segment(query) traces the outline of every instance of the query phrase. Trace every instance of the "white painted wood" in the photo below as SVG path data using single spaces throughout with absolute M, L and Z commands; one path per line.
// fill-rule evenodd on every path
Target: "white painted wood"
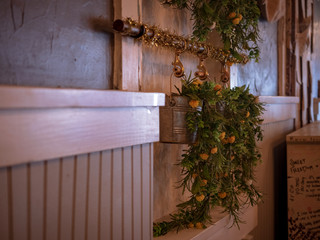
M 0 168 L 0 239 L 7 240 L 9 240 L 9 205 L 8 196 L 9 198 L 8 191 L 8 181 L 7 168 Z
M 124 221 L 123 225 L 125 226 L 124 237 L 124 239 L 128 240 L 132 239 L 133 232 L 132 228 L 133 224 L 132 225 L 133 217 L 132 215 L 133 211 L 133 205 L 132 198 L 133 194 L 132 183 L 132 176 L 133 178 L 132 171 L 133 160 L 132 157 L 132 147 L 125 147 L 127 148 L 123 148 L 123 211 L 124 215 L 123 219 Z
M 268 105 L 264 106 L 266 110 L 262 116 L 263 120 L 264 118 L 263 124 L 271 123 L 273 122 L 282 121 L 290 119 L 295 119 L 298 113 L 298 104 L 266 104 Z
M 123 192 L 123 185 L 122 181 L 123 177 L 123 165 L 122 150 L 123 149 L 119 148 L 113 150 L 112 173 L 112 239 L 123 239 L 123 233 L 124 229 L 123 222 L 123 198 L 122 196 Z
M 254 235 L 256 239 L 266 240 L 273 239 L 275 234 L 275 215 L 276 217 L 275 208 L 275 198 L 278 194 L 278 200 L 281 193 L 275 193 L 275 185 L 280 185 L 282 183 L 276 182 L 275 173 L 278 169 L 275 168 L 282 164 L 277 161 L 286 161 L 282 158 L 280 159 L 275 157 L 276 153 L 275 148 L 285 144 L 285 136 L 295 130 L 295 119 L 289 119 L 285 121 L 276 121 L 272 123 L 262 125 L 264 136 L 263 141 L 258 143 L 258 148 L 261 149 L 262 161 L 256 168 L 256 173 L 257 187 L 263 192 L 263 201 L 258 206 L 258 226 L 254 231 Z
M 29 209 L 28 208 L 29 200 L 28 190 L 29 192 L 28 172 L 26 164 L 16 166 L 12 167 L 12 207 L 13 229 L 13 235 L 12 240 L 22 240 L 26 239 L 27 240 L 29 235 L 28 226 L 29 219 L 28 218 Z
M 244 224 L 240 224 L 240 229 L 239 229 L 235 226 L 234 225 L 231 229 L 230 226 L 230 221 L 229 216 L 226 217 L 221 220 L 214 225 L 209 227 L 209 228 L 202 232 L 194 238 L 192 239 L 197 240 L 217 240 L 221 239 L 228 240 L 239 240 L 246 236 L 250 231 L 256 227 L 258 223 L 257 218 L 258 220 L 258 208 L 259 207 L 255 206 L 243 210 L 244 214 L 242 215 L 245 222 Z
M 141 205 L 142 197 L 142 181 L 141 176 L 142 172 L 141 159 L 141 146 L 135 145 L 137 146 L 133 146 L 133 169 L 132 167 L 133 173 L 133 225 L 133 238 L 134 240 L 138 240 L 142 239 L 142 203 Z
M 100 212 L 100 239 L 112 239 L 112 218 L 111 220 L 112 214 L 111 216 L 112 210 L 112 174 L 112 150 L 102 151 L 101 166 L 100 172 L 101 174 L 100 199 L 101 203 Z
M 74 222 L 73 233 L 73 239 L 80 240 L 85 240 L 86 224 L 87 215 L 86 217 L 87 207 L 87 197 L 88 163 L 88 154 L 77 155 L 75 162 L 75 178 L 74 201 L 73 224 Z
M 152 233 L 151 237 L 153 237 L 153 222 L 154 216 L 153 218 L 154 204 L 153 205 L 154 201 L 153 195 L 154 197 L 153 187 L 154 181 L 153 183 L 154 175 L 154 164 L 153 166 L 154 158 L 154 145 L 152 142 L 150 145 L 150 172 L 149 170 L 150 176 L 150 212 L 149 214 L 150 218 L 149 222 L 150 222 L 151 235 Z
M 245 208 L 244 207 L 242 217 L 245 222 L 246 223 L 240 224 L 240 230 L 235 226 L 231 227 L 230 215 L 225 214 L 221 214 L 223 208 L 218 208 L 212 212 L 213 224 L 209 226 L 205 229 L 201 230 L 193 228 L 194 229 L 186 229 L 181 231 L 177 234 L 175 231 L 171 232 L 164 236 L 158 238 L 156 239 L 163 240 L 176 240 L 181 239 L 204 240 L 240 240 L 249 233 L 252 229 L 256 227 L 258 223 L 257 220 L 258 210 L 258 206 L 251 207 Z
M 277 96 L 259 96 L 259 101 L 262 102 L 269 104 L 284 104 L 299 103 L 299 97 Z
M 143 229 L 142 234 L 142 239 L 152 239 L 151 226 L 152 219 L 150 219 L 150 214 L 153 210 L 151 207 L 151 201 L 150 203 L 151 195 L 150 188 L 151 178 L 150 180 L 151 175 L 150 172 L 154 170 L 151 167 L 150 160 L 152 159 L 150 156 L 150 144 L 144 144 L 143 143 L 142 148 L 141 162 L 142 166 L 141 172 L 142 180 L 142 225 Z
M 290 119 L 297 119 L 299 114 L 298 110 L 299 98 L 297 97 L 285 97 L 281 96 L 277 97 L 269 96 L 259 96 L 259 101 L 265 103 L 265 111 L 263 114 L 262 118 L 264 119 L 263 124 L 266 124 L 274 122 L 284 121 Z
M 44 162 L 38 162 L 36 163 L 32 163 L 28 166 L 30 173 L 29 179 L 30 183 L 30 217 L 29 215 L 30 223 L 30 238 L 33 240 L 43 240 L 43 231 L 44 227 L 43 223 L 44 195 Z
M 148 142 L 158 141 L 159 137 L 159 113 L 158 108 L 136 107 L 138 108 L 112 108 L 102 109 L 96 108 L 92 109 L 84 108 L 80 109 L 76 108 L 44 110 L 34 110 L 0 111 L 0 131 L 3 135 L 0 139 L 0 166 L 5 166 L 27 162 L 85 153 L 115 148 L 123 146 L 128 146 Z
M 70 157 L 62 158 L 61 163 L 60 195 L 59 210 L 59 240 L 68 240 L 72 238 L 72 230 L 73 202 L 74 180 L 74 156 Z
M 153 93 L 133 92 L 110 90 L 100 90 L 78 89 L 61 89 L 51 88 L 29 87 L 7 86 L 0 86 L 0 109 L 25 108 L 54 108 L 77 107 L 95 107 L 99 108 L 114 107 L 127 107 L 160 106 L 164 104 L 164 93 Z
M 147 144 L 109 150 L 27 164 L 19 165 L 12 167 L 12 174 L 7 174 L 9 168 L 0 168 L 0 187 L 0 192 L 5 194 L 0 196 L 0 211 L 4 213 L 0 218 L 5 224 L 1 226 L 3 239 L 47 239 L 51 240 L 68 239 L 152 239 L 152 209 L 153 145 Z M 10 237 L 9 214 L 10 204 L 12 204 L 13 216 L 13 238 Z M 12 181 L 12 201 L 8 203 L 10 193 L 7 189 L 9 177 Z
M 60 163 L 61 165 L 60 159 L 55 159 L 50 161 L 45 162 L 45 179 L 44 179 L 46 187 L 45 204 L 45 211 L 44 215 L 45 217 L 45 240 L 58 240 L 59 210 L 59 203 L 60 193 L 59 189 L 60 185 Z
M 89 172 L 88 181 L 89 179 L 88 186 L 88 201 L 87 205 L 88 209 L 87 222 L 87 235 L 86 239 L 98 239 L 99 227 L 99 192 L 99 182 L 100 174 L 99 176 L 100 170 L 99 172 L 100 164 L 100 152 L 96 152 L 94 153 L 90 153 L 89 155 L 89 159 L 88 174 Z

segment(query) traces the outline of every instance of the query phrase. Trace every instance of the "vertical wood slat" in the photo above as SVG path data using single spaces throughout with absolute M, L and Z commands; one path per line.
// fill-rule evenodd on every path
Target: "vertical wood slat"
M 70 240 L 72 237 L 72 226 L 73 204 L 73 193 L 74 167 L 74 157 L 66 157 L 61 160 L 61 167 L 60 192 L 59 215 L 60 219 L 59 220 L 59 240 Z
M 12 207 L 13 229 L 13 240 L 19 240 L 28 239 L 28 204 L 29 200 L 28 195 L 28 188 L 27 175 L 28 177 L 27 168 L 27 164 L 23 164 L 16 166 L 12 167 Z
M 133 209 L 132 200 L 132 147 L 127 147 L 123 149 L 123 221 L 123 226 L 125 226 L 124 237 L 122 238 L 128 240 L 132 239 L 132 220 L 133 222 L 132 213 Z
M 150 238 L 153 239 L 153 218 L 154 220 L 153 213 L 153 193 L 153 171 L 154 167 L 153 162 L 154 162 L 153 157 L 154 156 L 153 145 L 152 143 L 149 144 L 150 150 L 149 154 L 150 168 L 149 172 L 150 178 L 150 214 L 149 212 L 150 233 L 151 234 Z
M 286 160 L 284 159 L 276 159 L 275 152 L 275 147 L 280 146 L 278 145 L 285 142 L 285 136 L 294 130 L 294 119 L 291 119 L 283 121 L 277 122 L 261 125 L 264 132 L 264 137 L 263 141 L 258 143 L 258 145 L 261 149 L 262 159 L 262 163 L 256 167 L 256 179 L 258 184 L 257 186 L 263 193 L 264 202 L 258 204 L 258 225 L 254 231 L 254 235 L 255 239 L 264 240 L 274 239 L 275 235 L 275 226 L 274 226 L 276 214 L 275 213 L 275 184 L 279 186 L 279 183 L 275 182 L 275 161 Z
M 99 217 L 99 175 L 100 159 L 100 155 L 99 151 L 94 153 L 90 153 L 90 156 L 88 164 L 89 165 L 88 188 L 87 195 L 88 193 L 87 214 L 88 212 L 87 219 L 87 234 L 86 239 L 90 240 L 91 239 L 98 239 L 98 235 L 99 225 L 98 227 L 99 220 L 98 215 Z
M 100 201 L 101 201 L 100 216 L 100 239 L 112 239 L 112 235 L 111 222 L 112 221 L 111 216 L 112 207 L 111 203 L 112 177 L 112 150 L 102 151 L 101 165 L 100 174 L 101 172 L 101 177 L 100 192 L 101 196 Z
M 150 166 L 150 149 L 149 144 L 143 144 L 142 147 L 141 163 L 142 191 L 142 225 L 143 229 L 142 234 L 142 239 L 150 239 L 151 237 L 151 231 L 150 212 L 152 211 L 151 207 L 150 198 L 151 193 L 150 192 Z
M 73 224 L 73 240 L 85 240 L 86 215 L 86 211 L 87 189 L 87 178 L 88 158 L 88 154 L 83 154 L 78 156 L 75 162 L 75 173 L 74 180 L 75 178 L 74 191 L 74 201 Z
M 44 192 L 44 162 L 38 162 L 36 163 L 31 163 L 29 166 L 30 176 L 29 174 L 30 180 L 30 214 L 29 218 L 30 222 L 30 239 L 35 240 L 43 240 L 43 216 L 44 198 L 43 200 Z
M 141 149 L 140 145 L 138 146 L 133 146 L 132 160 L 133 162 L 132 170 L 133 178 L 133 183 L 132 187 L 133 193 L 133 237 L 134 240 L 138 240 L 142 239 L 142 194 L 141 183 L 142 185 L 141 178 Z
M 7 172 L 7 168 L 0 168 L 0 239 L 7 240 L 9 240 L 9 210 L 8 191 L 8 182 L 7 180 L 8 176 Z
M 123 204 L 122 203 L 123 199 L 122 197 L 123 193 L 122 176 L 122 149 L 114 149 L 113 151 L 112 168 L 112 185 L 113 183 L 112 190 L 112 239 L 123 239 L 123 224 L 122 213 L 123 209 L 122 208 Z
M 60 159 L 55 159 L 49 161 L 45 163 L 45 180 L 46 184 L 45 203 L 44 217 L 45 219 L 45 227 L 44 232 L 45 240 L 58 240 L 58 228 L 59 220 L 58 222 L 59 199 L 59 192 L 60 170 Z
M 79 239 L 152 239 L 152 154 L 152 144 L 144 144 L 135 146 L 98 152 L 34 163 L 5 168 L 0 168 L 0 239 L 42 239 L 46 240 Z M 9 237 L 10 231 L 10 204 L 12 204 L 13 237 Z M 12 191 L 12 197 L 8 197 L 10 191 Z

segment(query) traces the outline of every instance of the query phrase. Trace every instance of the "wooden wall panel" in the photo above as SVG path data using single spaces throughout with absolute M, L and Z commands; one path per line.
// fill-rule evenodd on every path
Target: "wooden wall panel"
M 275 212 L 275 198 L 282 193 L 275 192 L 275 186 L 281 185 L 281 182 L 276 182 L 277 176 L 274 175 L 280 171 L 275 167 L 280 165 L 280 162 L 286 162 L 286 158 L 280 158 L 275 155 L 275 149 L 282 144 L 285 144 L 285 136 L 295 130 L 295 123 L 294 119 L 288 119 L 288 120 L 269 123 L 262 126 L 264 133 L 264 140 L 257 145 L 260 147 L 262 156 L 262 163 L 257 166 L 256 173 L 257 187 L 263 192 L 263 202 L 258 205 L 258 225 L 254 232 L 255 239 L 263 240 L 276 239 L 275 230 L 275 222 L 277 222 L 277 218 L 281 213 L 277 213 L 276 217 Z M 286 193 L 286 189 L 281 189 L 277 188 L 277 190 Z
M 9 240 L 10 233 L 9 228 L 9 201 L 8 182 L 8 176 L 7 169 L 5 168 L 0 168 L 0 239 L 7 240 Z
M 28 172 L 28 164 L 24 164 L 12 167 L 11 171 L 12 193 L 12 225 L 12 229 L 13 233 L 12 240 L 21 240 L 28 239 L 29 235 L 29 218 L 28 214 L 30 213 L 28 207 L 30 199 L 29 191 L 30 191 L 29 185 Z
M 100 200 L 101 204 L 100 211 L 100 239 L 111 239 L 112 234 L 111 223 L 112 222 L 111 217 L 112 206 L 111 202 L 112 194 L 111 195 L 112 187 L 112 150 L 102 151 L 101 163 L 100 168 L 100 177 L 101 181 L 100 188 Z
M 44 180 L 43 182 L 44 176 L 44 162 L 39 162 L 37 163 L 31 163 L 28 168 L 30 181 L 30 214 L 29 224 L 30 226 L 30 239 L 35 240 L 43 240 L 43 229 L 44 227 L 43 222 L 44 197 L 43 199 L 44 193 Z
M 88 182 L 87 184 L 88 176 L 88 154 L 77 155 L 77 157 L 75 160 L 75 170 L 74 177 L 75 181 L 74 188 L 74 194 L 73 198 L 74 202 L 73 223 L 74 221 L 72 239 L 83 240 L 85 239 L 86 227 L 86 219 L 87 207 L 86 203 L 87 199 L 87 190 Z
M 59 220 L 58 216 L 59 210 L 59 198 L 60 194 L 59 190 L 60 182 L 60 159 L 56 159 L 45 162 L 45 176 L 44 181 L 46 190 L 45 197 L 45 203 L 44 214 L 45 218 L 44 239 L 49 240 L 58 240 L 58 230 Z
M 0 168 L 0 240 L 12 239 L 73 240 L 109 240 L 152 239 L 152 183 L 153 171 L 152 167 L 153 155 L 153 144 L 145 144 L 67 157 L 64 158 Z
M 100 152 L 96 152 L 94 153 L 90 153 L 89 157 L 88 166 L 88 181 L 87 185 L 88 187 L 87 194 L 88 198 L 87 203 L 87 224 L 86 228 L 87 230 L 87 234 L 86 239 L 98 239 L 99 231 L 99 218 L 100 204 L 99 206 L 100 201 L 99 197 L 100 183 L 100 178 L 99 174 L 100 166 Z
M 153 47 L 142 44 L 142 61 L 141 74 L 142 74 L 140 90 L 148 92 L 163 92 L 169 94 L 170 90 L 170 75 L 171 75 L 173 66 L 171 65 L 175 57 L 174 51 L 162 48 L 163 47 Z M 179 10 L 168 7 L 164 7 L 161 5 L 161 1 L 156 1 L 142 0 L 142 21 L 151 25 L 157 25 L 163 29 L 167 29 L 172 32 L 186 36 L 192 34 L 192 23 L 190 20 L 190 15 L 188 11 L 184 10 Z M 181 54 L 181 60 L 188 75 L 191 70 L 193 73 L 196 71 L 198 63 L 198 58 L 189 54 Z M 173 78 L 172 90 L 175 91 L 174 85 L 181 85 L 178 79 Z
M 122 239 L 123 237 L 123 224 L 122 226 L 123 220 L 123 208 L 122 210 L 123 202 L 122 204 L 123 199 L 121 198 L 122 192 L 122 185 L 123 187 L 122 180 L 123 175 L 122 170 L 122 153 L 121 149 L 115 149 L 114 151 L 113 149 L 112 168 L 112 184 L 113 182 L 112 191 L 112 239 Z
M 151 224 L 153 219 L 151 214 L 153 210 L 151 207 L 152 205 L 150 201 L 150 197 L 152 193 L 150 190 L 151 190 L 151 176 L 150 172 L 154 170 L 150 167 L 152 166 L 149 160 L 151 156 L 150 155 L 149 143 L 142 146 L 142 156 L 141 161 L 142 169 L 141 167 L 142 175 L 141 173 L 142 179 L 142 227 L 143 225 L 142 239 L 148 239 L 153 236 L 151 229 L 152 224 Z
M 132 183 L 133 175 L 132 165 L 133 167 L 132 151 L 132 147 L 127 147 L 123 149 L 123 203 L 123 210 L 124 214 L 123 221 L 123 225 L 127 227 L 124 231 L 124 239 L 131 239 L 132 237 L 133 231 L 133 227 L 132 223 L 133 219 L 133 204 L 132 200 L 133 192 L 133 187 Z M 148 173 L 150 173 L 150 170 L 148 170 Z M 151 212 L 153 211 L 149 211 L 149 215 Z
M 142 206 L 141 204 L 142 200 L 141 196 L 142 192 L 142 187 L 141 189 L 142 183 L 141 174 L 141 151 L 140 146 L 133 146 L 133 151 L 132 155 L 133 161 L 133 168 L 132 166 L 133 174 L 133 187 L 132 185 L 133 191 L 133 239 L 136 240 L 142 239 L 142 226 L 141 228 L 142 220 L 142 211 L 140 211 Z
M 61 158 L 60 173 L 61 178 L 59 184 L 60 197 L 59 201 L 59 229 L 58 227 L 59 240 L 67 240 L 71 239 L 72 235 L 72 221 L 73 201 L 74 179 L 74 157 L 67 157 L 62 159 Z

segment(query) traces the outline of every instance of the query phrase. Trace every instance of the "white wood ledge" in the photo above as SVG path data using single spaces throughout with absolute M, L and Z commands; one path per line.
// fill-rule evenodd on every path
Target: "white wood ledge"
M 295 119 L 298 117 L 299 101 L 299 97 L 294 97 L 274 96 L 259 96 L 259 101 L 265 103 L 265 111 L 262 117 L 264 120 L 263 124 L 273 123 L 276 122 L 283 121 L 291 119 Z
M 162 106 L 164 103 L 164 94 L 162 93 L 131 92 L 112 90 L 98 90 L 76 89 L 43 88 L 37 87 L 0 86 L 0 109 L 15 108 L 56 108 L 85 107 L 125 107 L 154 106 Z
M 154 238 L 154 240 L 178 240 L 182 239 L 199 240 L 221 240 L 219 239 L 228 240 L 240 240 L 248 234 L 257 226 L 258 222 L 258 207 L 256 206 L 244 208 L 241 218 L 245 222 L 239 224 L 240 228 L 239 230 L 236 226 L 232 226 L 232 220 L 227 213 L 223 212 L 223 208 L 216 207 L 212 214 L 212 225 L 208 225 L 206 229 L 201 230 L 193 228 L 194 229 L 185 229 L 178 232 L 174 231 L 169 232 L 164 236 Z
M 100 90 L 60 89 L 0 86 L 0 167 L 24 163 L 68 156 L 147 143 L 159 141 L 159 106 L 164 106 L 164 94 L 160 93 L 125 92 L 124 91 Z

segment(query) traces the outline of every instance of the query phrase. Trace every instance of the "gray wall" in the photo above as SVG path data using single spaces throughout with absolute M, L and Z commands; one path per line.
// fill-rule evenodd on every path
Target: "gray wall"
M 254 95 L 265 96 L 274 96 L 278 95 L 278 79 L 277 56 L 277 23 L 271 23 L 264 21 L 259 22 L 260 35 L 262 40 L 259 45 L 261 50 L 259 62 L 251 61 L 245 65 L 237 65 L 238 73 L 237 84 L 238 86 L 247 85 L 249 86 L 251 91 Z
M 89 1 L 85 0 L 55 1 L 45 0 L 41 1 L 33 0 L 0 0 L 0 84 L 28 86 L 63 87 L 101 89 L 111 88 L 113 48 L 113 39 L 112 35 L 96 33 L 90 25 L 90 19 L 102 15 L 113 21 L 112 0 L 105 0 Z
M 312 65 L 312 70 L 313 84 L 312 89 L 313 87 L 313 92 L 312 97 L 316 98 L 320 97 L 319 95 L 318 97 L 318 80 L 320 80 L 320 46 L 319 42 L 320 36 L 320 2 L 319 0 L 315 0 L 314 3 L 314 30 L 313 45 L 314 47 L 313 52 Z

